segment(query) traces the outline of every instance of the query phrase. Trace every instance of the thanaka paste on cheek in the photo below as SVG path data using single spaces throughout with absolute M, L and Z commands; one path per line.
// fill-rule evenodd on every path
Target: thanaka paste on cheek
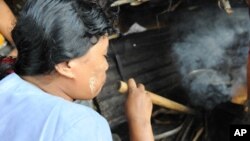
M 91 91 L 91 95 L 93 95 L 95 91 L 96 87 L 96 81 L 97 83 L 96 78 L 97 77 L 91 77 L 89 80 L 89 86 Z

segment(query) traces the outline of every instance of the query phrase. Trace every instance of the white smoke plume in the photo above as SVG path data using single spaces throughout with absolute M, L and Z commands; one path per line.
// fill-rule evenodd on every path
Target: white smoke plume
M 189 91 L 190 100 L 194 105 L 203 107 L 210 109 L 220 103 L 227 101 L 232 97 L 232 86 L 246 83 L 246 68 L 248 49 L 250 34 L 250 20 L 248 14 L 248 9 L 244 8 L 234 9 L 233 15 L 228 15 L 222 11 L 214 9 L 206 9 L 197 11 L 182 19 L 177 27 L 178 31 L 185 34 L 172 46 L 175 57 L 177 57 L 177 62 L 180 72 L 183 77 L 183 84 Z M 196 69 L 198 73 L 194 73 Z

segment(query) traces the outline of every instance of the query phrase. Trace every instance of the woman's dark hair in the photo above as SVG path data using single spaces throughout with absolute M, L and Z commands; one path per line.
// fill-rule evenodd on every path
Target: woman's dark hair
M 61 62 L 67 61 L 84 55 L 90 47 L 94 45 L 98 39 L 112 29 L 112 21 L 109 17 L 107 10 L 105 8 L 106 3 L 101 2 L 97 0 L 28 0 L 24 6 L 17 21 L 16 25 L 12 32 L 12 36 L 18 51 L 18 55 L 14 69 L 15 72 L 19 75 L 37 75 L 49 73 L 54 70 L 55 65 Z

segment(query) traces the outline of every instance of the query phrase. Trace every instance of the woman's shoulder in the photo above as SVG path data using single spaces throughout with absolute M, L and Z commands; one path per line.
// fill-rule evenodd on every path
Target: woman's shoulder
M 82 138 L 88 140 L 98 140 L 102 138 L 103 139 L 111 141 L 111 133 L 109 125 L 106 119 L 93 109 L 84 105 L 82 105 L 75 103 L 65 101 L 61 104 L 63 104 L 60 116 L 61 120 L 64 124 L 61 125 L 67 130 L 63 130 L 63 135 L 57 140 L 65 140 L 69 139 L 72 140 Z
M 98 120 L 102 120 L 103 118 L 99 113 L 92 108 L 87 106 L 72 102 L 64 100 L 65 99 L 61 99 L 61 102 L 60 103 L 62 107 L 62 112 L 63 112 L 62 114 L 66 116 L 71 116 L 85 118 L 91 117 L 93 119 Z

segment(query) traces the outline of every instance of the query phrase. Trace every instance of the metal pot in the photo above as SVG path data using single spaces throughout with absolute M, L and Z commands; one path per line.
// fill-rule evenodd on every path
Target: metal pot
M 229 101 L 231 96 L 231 91 L 232 83 L 231 79 L 229 75 L 222 74 L 215 70 L 211 69 L 198 69 L 190 72 L 187 77 L 185 81 L 187 87 L 189 91 L 188 96 L 189 94 L 190 101 L 192 105 L 207 109 L 211 109 L 215 107 L 217 105 L 223 102 Z

